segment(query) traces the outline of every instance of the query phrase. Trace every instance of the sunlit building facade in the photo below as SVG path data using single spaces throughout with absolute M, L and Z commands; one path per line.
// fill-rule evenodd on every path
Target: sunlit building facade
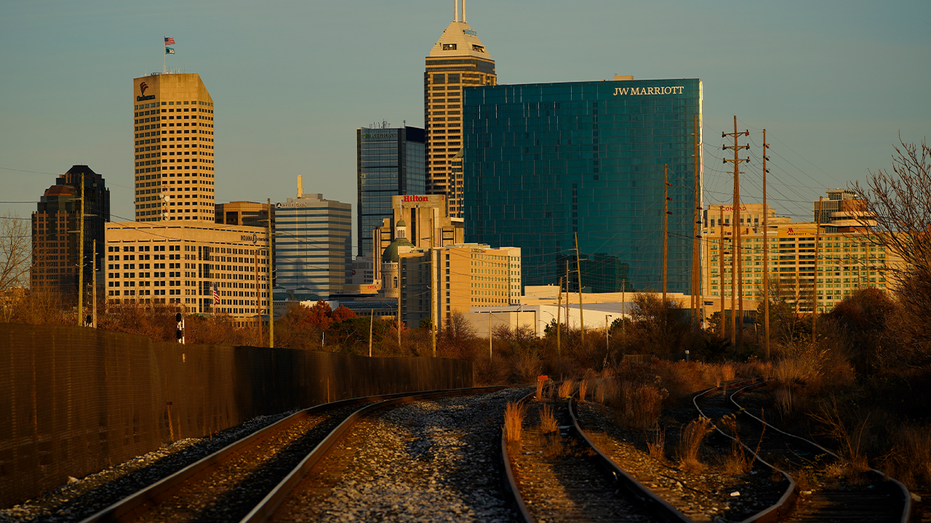
M 133 88 L 135 179 L 135 221 L 142 222 L 169 220 L 183 220 L 214 221 L 214 103 L 198 74 L 154 74 L 134 79 Z
M 476 32 L 466 21 L 465 4 L 463 0 L 461 12 L 457 0 L 454 5 L 454 19 L 435 44 L 426 58 L 426 67 L 424 75 L 424 115 L 426 139 L 427 194 L 446 195 L 449 217 L 462 218 L 462 166 L 461 153 L 463 146 L 462 96 L 464 87 L 495 85 L 497 81 L 495 63 Z

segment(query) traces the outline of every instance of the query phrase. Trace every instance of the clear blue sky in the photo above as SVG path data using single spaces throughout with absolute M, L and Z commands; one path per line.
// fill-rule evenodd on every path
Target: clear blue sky
M 175 37 L 177 54 L 168 57 L 168 67 L 200 74 L 214 100 L 216 113 L 216 202 L 282 200 L 296 193 L 296 175 L 303 174 L 305 190 L 355 205 L 355 129 L 384 120 L 393 125 L 423 126 L 423 60 L 453 17 L 453 0 L 341 1 L 162 0 L 157 2 L 34 0 L 2 3 L 0 19 L 0 202 L 36 201 L 56 176 L 75 164 L 86 164 L 106 178 L 115 222 L 133 217 L 132 79 L 162 69 L 164 36 Z M 701 78 L 704 84 L 705 204 L 728 200 L 732 167 L 721 163 L 721 131 L 732 131 L 734 114 L 740 130 L 751 130 L 751 156 L 759 158 L 763 127 L 771 144 L 771 203 L 781 215 L 810 218 L 811 202 L 827 189 L 844 187 L 875 169 L 888 168 L 899 133 L 906 142 L 920 142 L 931 130 L 931 0 L 854 1 L 738 1 L 468 0 L 466 16 L 495 61 L 499 84 L 596 80 L 620 74 L 638 78 Z M 746 166 L 745 203 L 760 201 L 759 163 Z M 0 203 L 0 212 L 28 217 L 36 205 Z

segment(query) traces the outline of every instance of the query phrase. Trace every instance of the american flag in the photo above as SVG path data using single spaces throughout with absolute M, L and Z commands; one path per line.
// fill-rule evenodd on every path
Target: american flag
M 164 41 L 165 45 L 174 45 L 175 43 L 175 39 L 172 37 L 164 37 Z
M 220 295 L 217 288 L 216 284 L 214 284 L 213 292 L 214 304 L 219 306 L 220 302 Z

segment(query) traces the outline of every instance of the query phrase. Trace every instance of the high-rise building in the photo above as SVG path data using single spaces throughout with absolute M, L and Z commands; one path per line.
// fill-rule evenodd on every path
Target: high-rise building
M 134 79 L 135 220 L 139 222 L 167 220 L 183 220 L 214 221 L 214 103 L 198 74 L 154 74 Z
M 392 217 L 392 196 L 408 194 L 423 194 L 426 189 L 424 130 L 412 127 L 390 128 L 386 126 L 379 128 L 361 128 L 356 130 L 357 146 L 357 223 L 358 255 L 376 260 L 373 256 L 373 230 L 382 225 L 383 219 Z
M 579 287 L 577 267 L 581 269 L 581 287 L 595 292 L 662 291 L 664 250 L 664 187 L 668 187 L 668 221 L 667 292 L 691 293 L 695 198 L 700 191 L 701 129 L 702 85 L 699 79 L 634 80 L 617 76 L 614 81 L 604 81 L 475 87 L 464 89 L 463 121 L 465 242 L 520 247 L 523 258 L 523 285 L 557 284 L 568 275 L 572 289 Z M 668 171 L 668 186 L 664 185 L 664 166 Z
M 351 283 L 352 260 L 351 255 L 352 217 L 350 204 L 324 199 L 321 194 L 299 194 L 297 198 L 288 198 L 286 202 L 277 203 L 274 213 L 275 229 L 274 245 L 276 274 L 275 287 L 291 291 L 297 291 L 317 299 L 327 299 L 330 294 L 340 293 L 345 285 Z
M 426 68 L 424 78 L 424 116 L 426 136 L 427 193 L 446 195 L 449 217 L 462 217 L 462 170 L 461 151 L 463 146 L 462 135 L 462 95 L 464 87 L 495 85 L 497 80 L 494 62 L 474 30 L 466 23 L 466 8 L 464 0 L 460 17 L 458 0 L 454 3 L 454 19 L 443 33 L 426 58 Z
M 30 273 L 31 288 L 54 289 L 65 297 L 71 298 L 77 296 L 78 266 L 83 266 L 83 278 L 87 289 L 93 283 L 94 253 L 96 247 L 96 267 L 100 270 L 104 256 L 104 228 L 110 217 L 109 192 L 101 175 L 96 173 L 86 165 L 75 165 L 56 179 L 56 184 L 47 189 L 37 205 L 37 211 L 32 215 L 33 263 Z M 84 263 L 79 263 L 79 240 L 82 178 L 84 186 L 83 218 L 84 224 Z

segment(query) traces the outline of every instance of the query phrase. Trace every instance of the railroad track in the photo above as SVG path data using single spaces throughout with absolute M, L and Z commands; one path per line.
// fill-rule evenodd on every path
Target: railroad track
M 737 398 L 765 385 L 765 380 L 755 379 L 713 388 L 696 395 L 692 401 L 699 414 L 714 421 L 717 434 L 709 438 L 709 444 L 716 441 L 729 447 L 736 436 L 749 454 L 758 451 L 756 460 L 791 478 L 789 487 L 777 503 L 749 520 L 756 521 L 811 522 L 816 521 L 905 523 L 909 520 L 911 503 L 909 493 L 902 484 L 873 469 L 856 474 L 850 473 L 845 463 L 835 454 L 811 441 L 782 431 L 764 421 L 761 409 L 745 407 L 737 403 Z M 725 421 L 725 415 L 737 423 Z M 721 429 L 730 425 L 729 431 Z
M 332 403 L 301 411 L 245 438 L 120 501 L 84 520 L 86 523 L 112 521 L 265 521 L 275 516 L 276 510 L 286 502 L 292 490 L 299 486 L 305 476 L 327 460 L 332 451 L 354 441 L 350 433 L 355 429 L 355 437 L 371 436 L 374 412 L 416 401 L 437 401 L 445 397 L 489 393 L 502 389 L 496 387 L 362 398 Z M 284 516 L 278 520 L 299 520 L 303 517 Z
M 502 433 L 501 445 L 507 476 L 522 520 L 529 522 L 600 521 L 690 521 L 687 517 L 644 487 L 599 451 L 579 429 L 569 402 L 545 400 L 535 401 L 532 393 L 521 400 L 528 406 L 521 441 L 509 443 Z M 540 420 L 545 406 L 552 407 L 557 426 L 556 432 L 544 432 Z

